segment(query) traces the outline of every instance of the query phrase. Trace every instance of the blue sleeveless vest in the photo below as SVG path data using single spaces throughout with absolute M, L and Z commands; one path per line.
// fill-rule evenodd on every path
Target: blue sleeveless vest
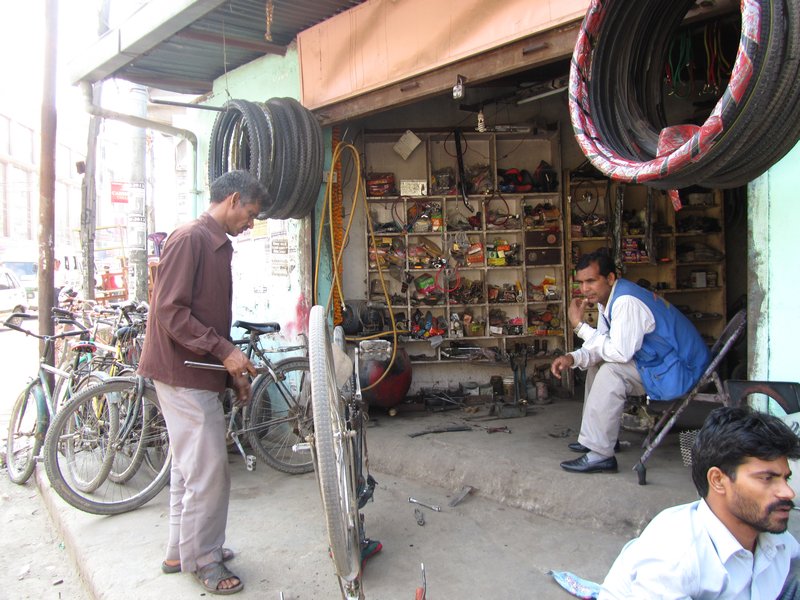
M 656 400 L 669 400 L 687 393 L 699 379 L 710 361 L 710 353 L 697 330 L 683 314 L 663 298 L 627 280 L 621 278 L 617 280 L 613 298 L 609 306 L 609 319 L 613 321 L 613 304 L 621 296 L 630 295 L 643 302 L 653 313 L 655 320 L 655 331 L 645 335 L 641 349 L 634 356 L 634 360 L 641 377 L 645 390 L 650 398 Z

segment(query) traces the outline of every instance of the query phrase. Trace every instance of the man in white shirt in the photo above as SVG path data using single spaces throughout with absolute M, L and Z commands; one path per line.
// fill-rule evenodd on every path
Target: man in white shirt
M 575 333 L 583 340 L 583 347 L 555 359 L 551 366 L 551 373 L 559 379 L 566 368 L 578 368 L 587 370 L 584 404 L 579 442 L 568 445 L 570 449 L 584 454 L 578 459 L 562 462 L 561 467 L 569 471 L 583 473 L 618 470 L 615 454 L 621 417 L 627 395 L 647 395 L 654 400 L 670 400 L 687 393 L 700 378 L 710 359 L 708 348 L 695 328 L 684 315 L 660 296 L 616 275 L 614 264 L 606 249 L 602 249 L 581 257 L 576 266 L 575 280 L 579 283 L 583 297 L 574 299 L 569 307 L 568 316 Z M 588 303 L 598 304 L 598 321 L 596 329 L 582 321 Z
M 795 495 L 788 483 L 791 474 L 787 458 L 800 459 L 800 439 L 778 418 L 744 408 L 721 407 L 711 413 L 697 437 L 692 450 L 692 477 L 702 500 L 664 510 L 652 520 L 639 537 L 627 543 L 612 566 L 603 584 L 598 600 L 646 599 L 683 600 L 799 600 L 797 573 L 790 562 L 800 556 L 800 547 L 794 537 L 786 531 Z

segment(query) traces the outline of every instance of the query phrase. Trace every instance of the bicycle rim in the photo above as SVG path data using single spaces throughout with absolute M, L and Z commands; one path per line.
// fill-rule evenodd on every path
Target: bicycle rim
M 121 402 L 119 408 L 120 432 L 114 445 L 115 453 L 108 477 L 114 483 L 123 484 L 130 480 L 142 466 L 147 450 L 147 424 L 151 417 L 144 409 L 144 405 L 136 394 L 128 394 Z
M 311 377 L 316 463 L 332 558 L 339 578 L 348 584 L 358 580 L 360 575 L 360 548 L 359 521 L 354 483 L 352 438 L 348 434 L 343 413 L 344 408 L 337 393 L 329 336 L 323 307 L 315 306 L 311 308 L 309 330 L 309 354 Z
M 18 397 L 12 410 L 9 423 L 5 457 L 8 476 L 13 483 L 24 484 L 31 476 L 35 467 L 35 459 L 42 445 L 47 426 L 47 415 L 45 406 L 44 419 L 40 419 L 38 395 L 42 393 L 39 382 L 30 382 Z
M 44 452 L 46 469 L 53 488 L 66 502 L 83 511 L 94 514 L 107 515 L 124 513 L 138 508 L 156 496 L 168 482 L 170 470 L 170 453 L 166 427 L 155 391 L 151 386 L 144 386 L 143 391 L 138 378 L 112 378 L 78 394 L 58 414 L 46 437 Z M 81 447 L 68 450 L 68 446 L 76 444 L 76 436 L 70 433 L 69 424 L 76 413 L 102 402 L 115 406 L 118 421 L 114 431 L 122 432 L 105 442 L 113 450 L 106 455 L 116 459 L 116 448 L 126 443 L 120 436 L 129 434 L 137 428 L 123 429 L 119 422 L 127 413 L 120 415 L 119 407 L 138 397 L 142 419 L 137 441 L 144 455 L 137 469 L 124 481 L 113 481 L 109 476 L 92 492 L 84 492 L 76 487 L 67 453 L 76 453 Z M 85 441 L 78 438 L 86 447 L 91 448 L 89 435 L 98 436 L 101 432 L 87 431 Z
M 292 474 L 307 473 L 313 471 L 313 459 L 310 452 L 292 449 L 297 444 L 305 443 L 307 436 L 313 432 L 309 362 L 307 358 L 289 358 L 274 365 L 278 381 L 268 374 L 257 378 L 253 387 L 253 398 L 246 424 L 248 440 L 259 458 L 277 470 Z

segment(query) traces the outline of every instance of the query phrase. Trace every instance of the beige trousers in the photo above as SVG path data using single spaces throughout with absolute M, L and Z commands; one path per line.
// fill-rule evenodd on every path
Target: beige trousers
M 587 371 L 584 403 L 580 433 L 577 441 L 602 456 L 610 457 L 614 455 L 614 446 L 618 437 L 621 418 L 627 395 L 644 395 L 645 393 L 641 379 L 634 362 L 624 363 L 603 362 L 591 367 Z
M 172 458 L 170 489 L 169 536 L 166 552 L 166 560 L 180 559 L 182 572 L 193 572 L 209 563 L 222 561 L 222 547 L 224 542 L 230 490 L 230 477 L 225 436 L 225 423 L 219 392 L 172 386 L 154 380 L 154 382 L 168 430 Z

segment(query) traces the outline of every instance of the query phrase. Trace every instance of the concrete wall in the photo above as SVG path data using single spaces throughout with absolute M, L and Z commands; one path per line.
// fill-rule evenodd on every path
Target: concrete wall
M 797 254 L 797 241 L 800 228 L 800 212 L 797 207 L 797 170 L 800 165 L 800 143 L 785 158 L 748 186 L 749 206 L 748 226 L 749 238 L 748 345 L 750 352 L 748 359 L 750 379 L 781 381 L 799 381 L 795 354 L 798 325 L 798 297 L 800 293 L 800 281 L 791 274 Z

